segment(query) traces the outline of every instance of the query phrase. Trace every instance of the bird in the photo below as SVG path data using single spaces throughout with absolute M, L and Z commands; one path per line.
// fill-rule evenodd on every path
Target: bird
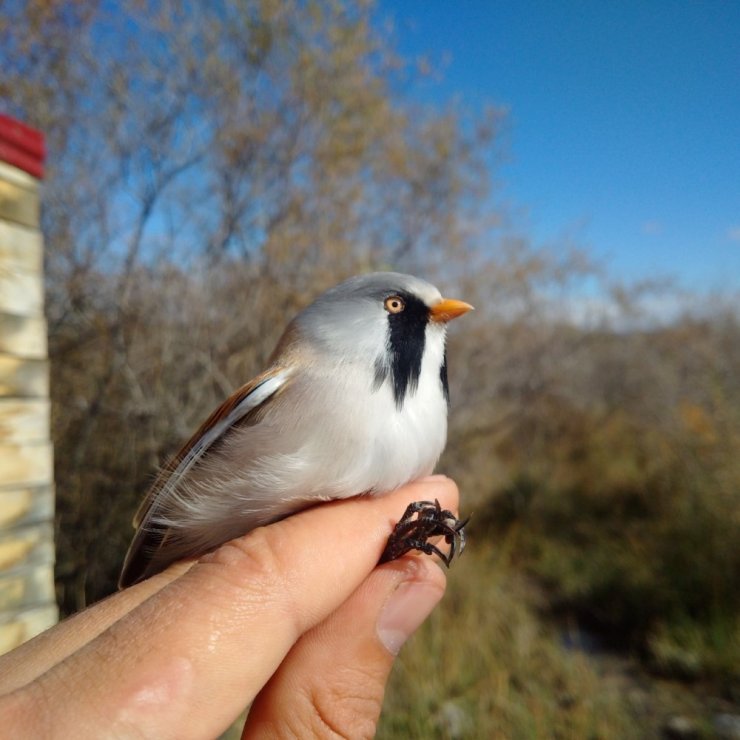
M 473 309 L 466 301 L 444 298 L 435 286 L 415 276 L 392 272 L 374 272 L 351 277 L 323 293 L 289 322 L 263 372 L 232 393 L 208 418 L 158 474 L 134 518 L 135 533 L 124 561 L 118 587 L 124 588 L 151 577 L 181 559 L 199 557 L 226 542 L 323 501 L 362 495 L 380 495 L 433 472 L 446 443 L 449 396 L 446 339 L 447 323 Z M 441 532 L 451 530 L 443 521 Z

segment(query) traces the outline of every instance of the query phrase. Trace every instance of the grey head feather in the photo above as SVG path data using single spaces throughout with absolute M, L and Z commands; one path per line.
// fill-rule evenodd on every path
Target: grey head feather
M 304 312 L 310 314 L 316 311 L 323 311 L 323 306 L 334 305 L 348 301 L 353 303 L 358 299 L 365 299 L 369 301 L 382 300 L 385 296 L 395 293 L 410 293 L 415 295 L 430 306 L 441 298 L 441 294 L 435 286 L 417 277 L 407 274 L 392 272 L 375 272 L 352 277 L 337 285 L 327 291 L 314 301 Z
M 414 296 L 429 308 L 442 298 L 436 286 L 414 276 L 392 272 L 377 272 L 353 277 L 326 291 L 296 317 L 295 323 L 301 334 L 312 346 L 333 354 L 341 361 L 360 361 L 375 369 L 376 375 L 383 374 L 376 365 L 379 348 L 386 347 L 388 330 L 387 313 L 383 306 L 384 299 L 395 294 L 406 294 Z

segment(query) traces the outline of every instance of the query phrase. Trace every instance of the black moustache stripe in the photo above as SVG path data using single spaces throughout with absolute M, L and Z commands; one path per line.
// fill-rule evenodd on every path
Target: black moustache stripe
M 413 394 L 417 389 L 420 375 L 425 344 L 425 332 L 429 317 L 429 310 L 421 300 L 412 295 L 403 293 L 401 295 L 406 305 L 405 309 L 397 314 L 388 314 L 389 331 L 388 346 L 390 361 L 390 370 L 393 390 L 396 406 L 400 411 L 407 394 Z M 378 380 L 378 368 L 376 364 L 376 384 Z
M 448 379 L 447 352 L 445 348 L 443 363 L 440 368 L 440 377 L 443 393 L 448 405 L 450 404 L 450 399 Z

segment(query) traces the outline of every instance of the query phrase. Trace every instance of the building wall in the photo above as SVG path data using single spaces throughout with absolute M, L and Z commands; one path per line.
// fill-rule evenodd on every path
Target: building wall
M 50 434 L 49 373 L 43 299 L 43 242 L 39 227 L 39 180 L 17 167 L 0 160 L 0 653 L 8 651 L 55 623 L 58 617 L 54 591 L 54 553 L 53 530 L 54 505 L 53 456 Z

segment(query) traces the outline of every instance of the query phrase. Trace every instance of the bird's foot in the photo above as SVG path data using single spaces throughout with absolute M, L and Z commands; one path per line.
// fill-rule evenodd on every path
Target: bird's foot
M 414 549 L 429 554 L 436 554 L 448 568 L 455 556 L 462 554 L 466 543 L 464 529 L 469 519 L 459 520 L 448 510 L 442 509 L 437 499 L 433 502 L 427 501 L 412 502 L 407 508 L 391 534 L 379 561 L 382 564 L 396 559 Z M 449 548 L 447 554 L 428 540 L 437 537 L 443 537 Z

